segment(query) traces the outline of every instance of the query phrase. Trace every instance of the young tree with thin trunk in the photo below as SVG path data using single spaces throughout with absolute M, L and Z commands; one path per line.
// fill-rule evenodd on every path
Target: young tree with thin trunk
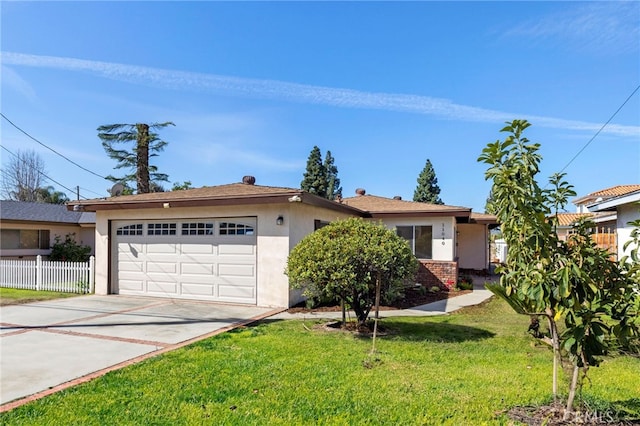
M 426 163 L 417 180 L 418 184 L 414 192 L 413 201 L 437 204 L 444 204 L 439 196 L 440 190 L 435 172 L 431 162 L 427 158 Z
M 628 344 L 638 339 L 640 328 L 638 317 L 640 287 L 634 274 L 629 273 L 626 262 L 616 263 L 610 259 L 610 253 L 596 246 L 590 235 L 593 224 L 585 221 L 576 224 L 573 232 L 567 241 L 560 240 L 556 234 L 557 214 L 575 193 L 562 174 L 553 175 L 545 187 L 540 187 L 536 179 L 540 163 L 539 144 L 530 142 L 522 133 L 531 125 L 525 120 L 514 120 L 501 130 L 509 135 L 503 140 L 488 144 L 478 159 L 489 166 L 484 178 L 491 181 L 495 211 L 503 236 L 509 248 L 505 265 L 496 269 L 501 275 L 499 284 L 487 286 L 492 292 L 505 300 L 519 313 L 534 316 L 542 316 L 547 319 L 554 353 L 553 394 L 557 396 L 557 374 L 561 355 L 566 354 L 574 366 L 565 413 L 570 416 L 579 382 L 579 374 L 586 376 L 589 367 L 598 365 L 601 357 L 621 343 Z M 560 333 L 557 321 L 563 321 L 564 331 Z
M 172 122 L 150 124 L 143 123 L 131 124 L 111 124 L 98 127 L 98 134 L 103 146 L 109 157 L 117 161 L 116 169 L 125 168 L 130 169 L 134 172 L 122 177 L 106 176 L 110 181 L 125 183 L 130 182 L 136 182 L 137 193 L 148 193 L 152 191 L 152 182 L 168 181 L 168 175 L 157 172 L 157 167 L 150 164 L 150 158 L 155 156 L 164 149 L 168 142 L 161 140 L 158 134 L 152 130 L 164 128 L 168 126 L 175 126 Z M 130 150 L 116 148 L 114 144 L 134 142 L 134 147 Z

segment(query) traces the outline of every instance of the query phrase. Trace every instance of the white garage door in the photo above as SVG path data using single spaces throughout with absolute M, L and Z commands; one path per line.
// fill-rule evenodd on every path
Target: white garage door
M 256 218 L 225 218 L 220 219 L 195 219 L 168 221 L 116 221 L 112 225 L 115 270 L 112 274 L 113 292 L 128 295 L 140 295 L 230 302 L 256 305 Z

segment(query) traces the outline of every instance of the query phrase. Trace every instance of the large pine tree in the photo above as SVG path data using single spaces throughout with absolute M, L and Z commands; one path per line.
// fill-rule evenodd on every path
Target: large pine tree
M 413 201 L 430 203 L 435 204 L 444 204 L 439 196 L 440 190 L 434 169 L 429 159 L 427 159 L 426 164 L 419 176 L 417 180 L 418 184 L 414 193 Z

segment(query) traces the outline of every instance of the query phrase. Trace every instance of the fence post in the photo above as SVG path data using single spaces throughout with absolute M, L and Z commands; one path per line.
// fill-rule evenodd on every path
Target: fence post
M 42 257 L 41 255 L 37 255 L 36 260 L 36 290 L 39 291 L 41 290 L 43 278 L 42 277 Z
M 95 277 L 95 258 L 94 256 L 90 256 L 89 263 L 89 293 L 92 294 L 94 293 Z

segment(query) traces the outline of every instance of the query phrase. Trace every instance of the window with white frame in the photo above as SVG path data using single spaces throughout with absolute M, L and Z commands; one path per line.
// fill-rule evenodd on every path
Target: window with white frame
M 240 223 L 228 222 L 220 222 L 219 231 L 219 235 L 245 235 L 249 236 L 254 235 L 254 230 L 253 226 L 248 225 Z
M 420 259 L 432 259 L 432 251 L 433 231 L 432 226 L 417 225 L 415 226 L 397 226 L 396 229 L 397 235 L 407 240 L 415 256 Z
M 182 223 L 181 232 L 182 235 L 214 235 L 214 222 L 191 222 L 189 223 Z
M 177 223 L 149 223 L 147 226 L 147 235 L 151 236 L 170 235 L 176 235 Z
M 143 235 L 143 224 L 133 224 L 129 225 L 125 225 L 120 227 L 116 229 L 116 235 L 121 235 L 125 236 L 132 235 Z

